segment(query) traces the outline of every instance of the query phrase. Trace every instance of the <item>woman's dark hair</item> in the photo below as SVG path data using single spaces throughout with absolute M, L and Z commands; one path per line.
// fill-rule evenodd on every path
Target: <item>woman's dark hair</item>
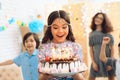
M 60 18 L 64 19 L 68 24 L 70 24 L 70 19 L 68 15 L 68 13 L 64 12 L 66 11 L 60 10 L 58 11 L 54 11 L 49 15 L 47 23 L 48 23 L 48 27 L 42 40 L 42 43 L 47 43 L 47 42 L 52 40 L 53 38 L 51 31 L 51 26 L 50 26 L 53 22 L 55 19 Z M 73 36 L 71 25 L 68 25 L 69 27 L 69 31 L 67 36 L 66 39 L 73 42 L 75 41 L 74 34 Z
M 36 49 L 38 49 L 40 42 L 37 34 L 36 33 L 28 32 L 28 34 L 27 32 L 23 38 L 23 44 L 25 47 L 25 42 L 29 36 L 33 35 L 34 39 L 36 43 Z
M 110 21 L 109 20 L 106 14 L 101 12 L 100 12 L 96 14 L 95 15 L 92 19 L 91 26 L 89 27 L 93 30 L 91 31 L 95 31 L 96 29 L 95 18 L 100 14 L 104 15 L 103 16 L 103 21 L 101 26 L 102 28 L 102 32 L 104 33 L 108 33 L 113 31 L 113 28 Z

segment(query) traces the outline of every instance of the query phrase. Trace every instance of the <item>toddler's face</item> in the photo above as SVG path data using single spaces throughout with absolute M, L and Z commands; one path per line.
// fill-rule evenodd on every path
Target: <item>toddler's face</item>
M 26 48 L 29 53 L 30 51 L 30 53 L 34 51 L 36 47 L 36 42 L 33 36 L 33 35 L 29 36 L 25 41 L 25 48 Z
M 58 18 L 54 20 L 51 26 L 51 32 L 53 36 L 53 42 L 57 43 L 61 43 L 65 41 L 66 41 L 66 37 L 67 37 L 69 31 L 69 27 L 67 22 L 63 19 L 62 18 Z

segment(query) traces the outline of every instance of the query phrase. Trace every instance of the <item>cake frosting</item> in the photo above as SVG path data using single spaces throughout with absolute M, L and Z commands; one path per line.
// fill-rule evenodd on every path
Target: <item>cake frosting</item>
M 70 47 L 58 48 L 54 47 L 56 48 L 52 48 L 52 54 L 51 56 L 47 56 L 42 60 L 40 61 L 39 65 L 38 69 L 39 67 L 39 72 L 48 73 L 48 74 L 55 73 L 65 73 L 74 72 L 78 72 L 85 71 L 87 68 L 85 64 L 86 63 L 82 63 L 78 56 L 74 54 L 73 56 L 72 51 Z

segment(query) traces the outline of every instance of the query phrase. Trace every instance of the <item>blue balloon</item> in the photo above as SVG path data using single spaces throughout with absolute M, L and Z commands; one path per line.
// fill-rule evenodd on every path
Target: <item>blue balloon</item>
M 0 31 L 3 31 L 2 27 L 0 25 Z
M 31 32 L 38 33 L 43 29 L 44 25 L 44 23 L 40 20 L 33 20 L 29 23 L 28 27 L 29 26 L 30 33 Z
M 8 20 L 9 24 L 11 24 L 15 22 L 15 20 L 16 19 L 12 18 Z

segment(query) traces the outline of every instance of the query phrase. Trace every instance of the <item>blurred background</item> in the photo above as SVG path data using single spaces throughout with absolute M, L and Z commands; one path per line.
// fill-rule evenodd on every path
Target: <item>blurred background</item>
M 22 38 L 25 33 L 29 31 L 30 31 L 34 32 L 38 34 L 40 39 L 41 40 L 44 34 L 45 25 L 47 25 L 47 18 L 50 13 L 55 10 L 65 10 L 69 14 L 73 31 L 74 34 L 77 42 L 82 46 L 83 54 L 83 58 L 85 63 L 87 64 L 88 68 L 90 67 L 91 60 L 90 59 L 88 42 L 88 38 L 90 31 L 90 24 L 93 16 L 98 12 L 103 12 L 107 14 L 114 28 L 114 32 L 112 34 L 114 38 L 115 42 L 115 48 L 114 46 L 115 52 L 115 57 L 118 58 L 118 50 L 117 46 L 120 41 L 120 10 L 119 12 L 120 4 L 120 0 L 58 0 L 60 1 L 56 0 L 0 0 L 0 62 L 10 59 L 12 59 L 18 55 L 22 51 L 24 51 L 24 48 L 22 46 Z M 0 67 L 0 80 L 22 80 L 20 68 L 13 64 L 8 66 Z M 89 69 L 85 72 L 85 74 L 86 80 L 87 80 L 89 73 Z M 33 25 L 36 25 L 36 29 L 33 28 Z M 96 80 L 102 80 L 100 79 L 102 78 L 98 79 Z M 104 80 L 106 79 L 104 78 L 103 78 Z

